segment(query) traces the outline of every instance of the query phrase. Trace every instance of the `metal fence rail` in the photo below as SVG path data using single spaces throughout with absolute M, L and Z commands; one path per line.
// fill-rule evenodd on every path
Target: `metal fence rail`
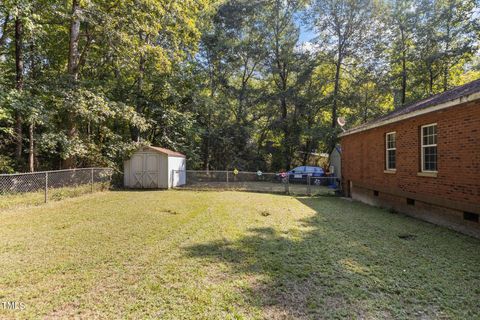
M 207 190 L 235 190 L 276 193 L 296 195 L 333 195 L 340 189 L 340 181 L 337 177 L 331 176 L 316 177 L 310 176 L 304 176 L 301 178 L 295 178 L 295 176 L 282 175 L 277 173 L 249 172 L 235 171 L 203 171 L 189 170 L 185 171 L 173 170 L 172 174 L 173 180 L 185 174 L 186 178 L 186 185 L 176 187 L 182 189 Z
M 82 188 L 82 192 L 92 192 L 97 188 L 106 189 L 110 184 L 113 170 L 109 168 L 82 168 L 80 169 L 74 169 L 12 174 L 0 174 L 0 201 L 9 199 L 13 196 L 26 193 L 39 194 L 43 195 L 43 202 L 47 202 L 51 198 L 68 196 L 69 193 L 74 194 L 78 194 L 80 190 L 77 188 Z M 0 202 L 0 208 L 2 207 Z

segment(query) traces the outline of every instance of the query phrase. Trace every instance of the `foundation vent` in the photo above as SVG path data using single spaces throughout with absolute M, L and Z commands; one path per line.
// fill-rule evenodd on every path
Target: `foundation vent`
M 470 212 L 464 212 L 463 216 L 465 220 L 473 222 L 479 223 L 479 214 L 474 213 Z

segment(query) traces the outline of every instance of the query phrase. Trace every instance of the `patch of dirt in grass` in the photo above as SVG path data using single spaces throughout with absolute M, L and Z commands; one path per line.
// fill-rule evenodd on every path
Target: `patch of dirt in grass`
M 173 215 L 177 215 L 181 214 L 181 213 L 175 210 L 169 209 L 162 209 L 158 212 L 163 213 L 167 213 Z
M 264 216 L 265 217 L 270 216 L 271 214 L 270 212 L 266 210 L 262 210 L 261 212 L 260 210 L 260 215 Z
M 80 303 L 78 302 L 71 302 L 55 308 L 53 310 L 46 318 L 53 319 L 67 318 L 71 318 L 75 316 L 76 312 L 78 315 L 78 311 L 80 307 Z
M 325 301 L 325 305 L 331 310 L 342 310 L 346 308 L 346 304 L 347 304 L 344 298 L 340 295 L 334 295 L 326 297 Z
M 401 239 L 406 240 L 415 240 L 417 236 L 413 234 L 400 234 L 397 236 Z

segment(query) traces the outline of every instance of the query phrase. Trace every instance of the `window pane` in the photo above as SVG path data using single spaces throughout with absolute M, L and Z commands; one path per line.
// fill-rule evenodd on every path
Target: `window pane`
M 429 145 L 429 147 L 423 147 L 423 157 L 422 162 L 423 170 L 428 171 L 437 171 L 437 146 L 436 148 L 437 140 L 437 130 L 436 125 L 430 125 L 430 126 L 422 128 L 422 145 L 424 146 Z
M 389 150 L 388 153 L 387 165 L 387 169 L 395 169 L 396 167 L 396 150 Z
M 422 144 L 425 145 L 432 145 L 437 143 L 437 140 L 436 125 L 432 125 L 434 126 L 430 126 L 422 128 Z
M 437 171 L 437 148 L 438 147 L 435 146 L 431 147 L 424 147 L 424 160 L 423 158 L 424 164 L 424 170 L 429 171 Z
M 392 134 L 387 134 L 387 148 L 391 149 L 396 147 L 396 137 L 395 133 L 390 133 Z

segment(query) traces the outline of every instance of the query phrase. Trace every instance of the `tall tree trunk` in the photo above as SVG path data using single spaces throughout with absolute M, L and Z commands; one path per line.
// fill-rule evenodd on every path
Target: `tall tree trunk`
M 450 31 L 451 33 L 450 26 L 450 21 L 448 21 L 447 28 L 447 32 L 445 54 L 445 60 L 443 74 L 443 90 L 446 91 L 449 89 L 449 71 L 450 69 L 449 60 L 450 40 L 451 42 L 450 36 L 451 38 Z
M 336 65 L 336 69 L 334 83 L 334 87 L 332 107 L 332 121 L 331 126 L 334 132 L 337 126 L 338 102 L 338 98 L 340 90 L 341 67 L 343 62 L 343 54 L 341 49 L 339 46 L 338 53 L 338 57 Z M 336 136 L 334 133 L 329 140 L 328 144 L 328 148 L 327 153 L 328 151 L 329 155 L 335 146 L 336 142 Z
M 68 67 L 68 73 L 72 87 L 76 86 L 78 81 L 79 57 L 79 42 L 81 21 L 80 19 L 81 9 L 79 0 L 72 0 L 72 6 L 70 27 L 69 42 Z M 77 135 L 77 130 L 74 112 L 68 112 L 67 117 L 67 134 L 70 139 L 74 139 Z M 63 161 L 62 168 L 74 168 L 75 166 L 76 160 L 74 156 L 70 156 Z
M 288 86 L 288 76 L 286 63 L 284 60 L 282 64 L 278 46 L 278 42 L 277 40 L 276 49 L 276 58 L 278 70 L 278 75 L 280 79 L 279 90 L 280 88 L 280 99 L 281 121 L 281 126 L 283 133 L 283 139 L 282 143 L 284 150 L 285 169 L 289 170 L 291 164 L 290 145 L 289 127 L 288 118 L 288 108 L 287 99 L 286 95 Z
M 309 156 L 310 145 L 310 141 L 308 138 L 305 144 L 305 151 L 303 155 L 302 161 L 302 165 L 304 166 L 307 165 Z
M 432 67 L 433 66 L 429 65 L 429 95 L 432 95 L 433 94 L 433 90 L 434 78 Z
M 246 83 L 242 82 L 242 86 L 238 97 L 238 106 L 236 120 L 237 124 L 240 125 L 244 123 L 244 103 L 246 87 Z
M 17 111 L 15 117 L 15 144 L 16 146 L 15 157 L 19 165 L 22 161 L 23 137 L 22 127 L 23 121 L 19 111 Z
M 24 72 L 23 49 L 23 23 L 20 16 L 17 16 L 15 23 L 15 51 L 16 73 L 16 89 L 19 91 L 23 91 L 24 83 Z M 15 120 L 16 154 L 16 160 L 21 163 L 22 157 L 22 144 L 23 139 L 22 130 L 22 126 L 23 122 L 21 114 L 19 110 L 16 111 Z
M 203 144 L 203 164 L 204 170 L 209 171 L 210 165 L 210 124 L 208 124 L 206 130 L 206 135 L 204 135 Z M 228 163 L 226 169 L 228 170 Z
M 281 122 L 281 126 L 283 133 L 283 139 L 282 144 L 285 163 L 285 169 L 289 170 L 291 163 L 289 136 L 289 124 L 287 123 L 288 111 L 288 107 L 287 103 L 286 94 L 288 83 L 288 75 L 287 62 L 282 60 L 282 56 L 280 50 L 280 38 L 279 11 L 280 1 L 276 1 L 276 8 L 275 13 L 276 15 L 274 31 L 275 41 L 274 50 L 276 66 L 278 70 L 278 74 L 280 83 L 277 83 L 277 87 L 280 92 L 280 100 Z
M 406 100 L 407 75 L 406 64 L 406 60 L 405 53 L 404 51 L 402 58 L 402 80 L 401 99 L 401 104 L 402 106 L 405 104 Z
M 34 138 L 35 118 L 30 119 L 29 130 L 29 168 L 30 172 L 35 172 L 35 143 Z M 32 41 L 30 44 L 30 74 L 33 83 L 37 77 L 37 70 L 35 50 L 35 43 Z
M 71 78 L 72 83 L 76 83 L 78 79 L 78 65 L 80 56 L 79 49 L 80 25 L 81 27 L 80 14 L 81 14 L 80 1 L 78 0 L 72 0 L 72 6 L 70 27 L 69 44 L 68 67 L 68 73 Z
M 287 80 L 285 76 L 282 83 L 282 90 L 281 94 L 280 101 L 282 116 L 282 127 L 284 136 L 283 139 L 283 143 L 285 159 L 285 167 L 287 170 L 290 169 L 291 162 L 291 156 L 290 134 L 288 119 L 288 108 L 286 96 L 287 85 L 286 80 Z
M 211 156 L 210 151 L 211 145 L 210 147 L 211 137 L 211 129 L 212 113 L 210 109 L 210 106 L 208 106 L 208 110 L 206 127 L 206 131 L 204 135 L 203 142 L 203 166 L 207 172 L 210 168 L 210 158 Z M 213 80 L 211 80 L 211 91 L 210 95 L 211 99 L 214 99 L 216 89 Z M 229 163 L 227 163 L 225 169 L 228 170 Z
M 308 164 L 309 157 L 311 150 L 312 152 L 312 147 L 313 139 L 311 135 L 310 137 L 312 126 L 313 128 L 314 121 L 314 117 L 311 115 L 310 114 L 307 118 L 307 131 L 309 132 L 309 136 L 306 140 L 305 144 L 305 148 L 304 150 L 305 152 L 303 156 L 302 163 L 304 166 Z
M 449 69 L 448 62 L 446 62 L 444 67 L 443 82 L 443 91 L 447 91 L 449 88 Z
M 205 125 L 206 127 L 205 133 L 203 134 L 202 145 L 203 166 L 206 171 L 210 170 L 211 149 L 211 137 L 212 115 L 211 106 L 210 103 L 206 106 L 208 107 L 207 113 L 207 117 Z M 209 80 L 210 90 L 210 102 L 214 101 L 216 93 L 217 85 L 217 76 L 216 78 L 217 70 L 216 65 L 217 59 L 208 51 Z M 225 169 L 228 170 L 230 163 L 225 163 Z
M 368 86 L 367 84 L 366 93 L 365 91 L 364 108 L 363 123 L 366 123 L 368 120 L 368 112 L 369 108 L 368 99 Z
M 338 97 L 340 89 L 340 78 L 341 74 L 342 56 L 341 52 L 339 50 L 338 55 L 338 60 L 336 64 L 336 69 L 334 83 L 333 101 L 332 104 L 332 128 L 336 129 L 337 121 L 337 112 L 338 104 L 337 106 Z
M 407 77 L 406 56 L 406 43 L 405 34 L 403 28 L 401 28 L 402 49 L 402 59 L 401 57 L 402 63 L 402 74 L 401 95 L 401 103 L 402 107 L 404 105 L 406 101 L 407 81 Z
M 143 95 L 143 91 L 145 72 L 147 58 L 145 53 L 141 51 L 138 63 L 138 75 L 136 80 L 137 84 L 137 94 L 136 111 L 140 114 L 144 112 L 144 107 L 143 102 L 141 102 L 139 98 Z M 131 127 L 130 129 L 132 140 L 138 142 L 140 141 L 140 130 L 135 127 Z M 143 31 L 139 33 L 139 38 L 142 43 L 149 44 L 149 34 L 145 35 Z
M 29 126 L 29 168 L 30 172 L 34 172 L 35 171 L 34 160 L 35 149 L 34 146 L 34 125 L 32 122 Z

